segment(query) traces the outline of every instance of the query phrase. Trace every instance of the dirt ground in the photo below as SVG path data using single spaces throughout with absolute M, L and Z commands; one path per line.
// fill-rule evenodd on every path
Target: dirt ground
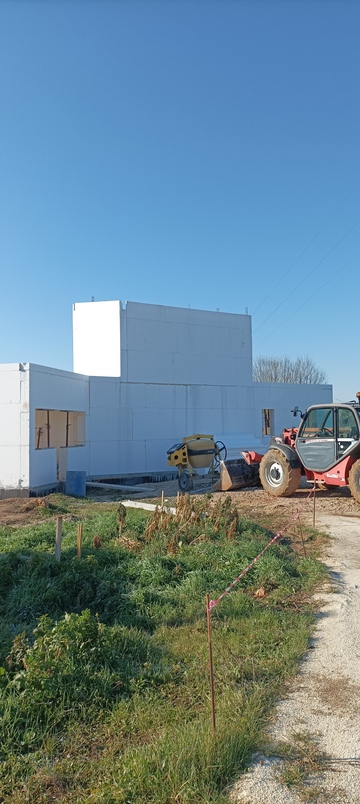
M 245 517 L 253 519 L 261 524 L 266 520 L 273 519 L 273 528 L 281 527 L 299 510 L 304 524 L 311 524 L 313 517 L 313 500 L 308 497 L 313 485 L 302 481 L 300 487 L 290 498 L 274 498 L 265 493 L 261 487 L 250 488 L 232 492 L 214 492 L 214 499 L 220 496 L 230 496 L 233 502 Z M 0 525 L 19 526 L 37 522 L 44 517 L 44 510 L 53 498 L 53 494 L 48 498 L 13 498 L 0 500 Z M 340 488 L 332 490 L 316 490 L 316 515 L 341 515 L 347 517 L 360 517 L 360 506 L 351 496 L 348 488 Z M 166 502 L 173 503 L 178 493 L 177 480 L 154 484 L 147 484 L 147 490 L 139 493 L 134 486 L 134 493 L 127 492 L 126 497 L 130 499 L 160 502 L 163 490 Z M 86 501 L 108 503 L 124 499 L 124 494 L 117 491 L 99 489 L 87 494 Z M 195 494 L 211 492 L 211 485 L 205 477 L 197 481 Z M 146 488 L 146 484 L 142 484 L 142 488 Z

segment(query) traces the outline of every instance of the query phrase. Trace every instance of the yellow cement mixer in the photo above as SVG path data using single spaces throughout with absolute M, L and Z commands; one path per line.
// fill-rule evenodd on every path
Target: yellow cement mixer
M 167 451 L 168 466 L 177 466 L 179 472 L 178 481 L 180 490 L 184 493 L 190 491 L 194 486 L 194 478 L 198 475 L 197 470 L 203 470 L 208 469 L 208 475 L 214 475 L 220 464 L 220 460 L 226 460 L 226 448 L 222 441 L 215 442 L 213 435 L 197 434 L 183 438 L 182 442 L 174 445 Z

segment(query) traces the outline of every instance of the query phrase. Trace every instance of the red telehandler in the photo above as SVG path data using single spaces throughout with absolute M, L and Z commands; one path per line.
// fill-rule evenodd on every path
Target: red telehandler
M 313 405 L 303 415 L 297 407 L 292 411 L 295 415 L 300 414 L 302 420 L 298 428 L 286 428 L 281 437 L 272 437 L 269 449 L 263 456 L 256 453 L 242 453 L 244 458 L 249 465 L 259 462 L 259 472 L 261 484 L 266 492 L 274 496 L 290 496 L 298 487 L 302 475 L 324 488 L 349 486 L 352 495 L 360 504 L 360 391 L 355 400 L 348 403 Z

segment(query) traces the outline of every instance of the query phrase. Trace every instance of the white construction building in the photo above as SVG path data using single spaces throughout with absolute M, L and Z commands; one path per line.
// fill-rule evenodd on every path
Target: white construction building
M 129 302 L 106 301 L 73 304 L 73 372 L 26 363 L 0 364 L 0 497 L 36 494 L 54 488 L 65 479 L 68 470 L 85 472 L 88 479 L 122 478 L 134 475 L 154 478 L 167 472 L 167 449 L 192 433 L 210 433 L 227 444 L 234 458 L 243 448 L 265 451 L 270 436 L 296 423 L 289 411 L 297 404 L 302 411 L 311 404 L 331 402 L 333 386 L 253 383 L 251 316 Z

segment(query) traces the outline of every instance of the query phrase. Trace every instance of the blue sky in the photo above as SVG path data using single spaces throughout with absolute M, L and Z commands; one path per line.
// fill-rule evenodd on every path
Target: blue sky
M 334 398 L 351 399 L 360 387 L 358 347 L 360 276 L 360 97 L 360 3 L 321 0 L 161 0 L 1 1 L 0 6 L 0 254 L 1 282 L 0 362 L 29 361 L 68 369 L 72 367 L 71 306 L 76 301 L 119 299 L 253 314 L 253 355 L 311 355 L 334 385 Z

